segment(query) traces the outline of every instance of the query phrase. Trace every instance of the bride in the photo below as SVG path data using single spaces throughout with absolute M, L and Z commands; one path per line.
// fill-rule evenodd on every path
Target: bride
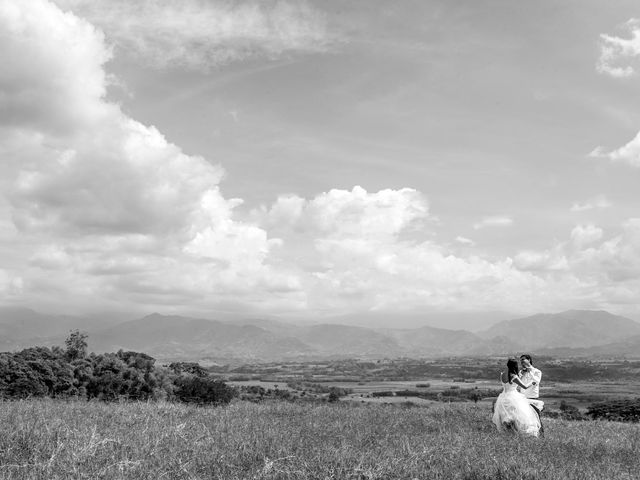
M 516 359 L 510 358 L 507 363 L 507 372 L 501 372 L 501 381 L 503 390 L 498 397 L 494 406 L 493 421 L 499 431 L 513 431 L 529 435 L 538 436 L 540 428 L 540 421 L 537 414 L 530 404 L 527 398 L 521 393 L 517 391 L 517 388 L 526 389 L 536 384 L 536 382 L 526 384 L 521 381 L 518 375 L 518 363 Z

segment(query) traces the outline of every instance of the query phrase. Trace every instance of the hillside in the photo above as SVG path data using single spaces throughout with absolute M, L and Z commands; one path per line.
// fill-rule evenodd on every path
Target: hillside
M 472 333 L 461 330 L 457 331 L 428 327 L 406 330 L 383 329 L 377 330 L 361 327 L 327 324 L 301 326 L 261 321 L 260 327 L 245 323 L 237 324 L 208 320 L 153 314 L 138 320 L 127 322 L 98 333 L 90 341 L 90 347 L 100 351 L 112 351 L 120 348 L 146 351 L 159 357 L 192 357 L 205 356 L 209 358 L 250 359 L 273 360 L 287 358 L 337 358 L 360 357 L 380 358 L 412 355 L 429 356 L 454 355 L 487 350 L 482 346 L 489 343 Z
M 483 338 L 489 339 L 501 336 L 509 339 L 523 348 L 530 350 L 565 347 L 570 348 L 585 348 L 617 343 L 636 335 L 640 335 L 640 323 L 634 321 L 625 317 L 617 316 L 605 311 L 568 310 L 557 314 L 540 314 L 518 319 L 503 321 L 480 333 Z
M 541 355 L 557 357 L 579 357 L 596 358 L 601 357 L 623 357 L 636 358 L 640 357 L 640 335 L 635 335 L 620 341 L 597 346 L 569 348 L 565 347 L 551 347 L 540 349 L 537 353 Z
M 282 335 L 277 335 L 262 328 L 251 325 L 236 325 L 217 321 L 176 316 L 164 316 L 156 313 L 137 320 L 122 323 L 89 337 L 89 347 L 96 351 L 115 351 L 119 349 L 144 351 L 159 358 L 173 357 L 178 358 L 196 358 L 203 355 L 222 357 L 252 359 L 270 359 L 301 355 L 310 352 L 309 347 L 293 338 Z
M 484 353 L 490 350 L 487 345 L 487 342 L 478 336 L 470 332 L 463 330 L 452 330 L 430 327 L 422 327 L 417 329 L 397 330 L 387 330 L 387 335 L 394 339 L 401 347 L 405 355 L 430 356 L 439 356 L 467 354 L 474 352 L 480 352 Z
M 490 404 L 437 404 L 422 408 L 397 405 L 348 405 L 344 403 L 235 402 L 225 407 L 199 408 L 163 403 L 56 402 L 31 400 L 5 403 L 0 413 L 0 460 L 4 478 L 29 479 L 58 479 L 81 478 L 157 480 L 162 479 L 285 479 L 310 480 L 333 479 L 436 479 L 617 480 L 637 478 L 637 425 L 597 421 L 569 421 L 546 418 L 546 437 L 538 439 L 499 434 L 490 421 Z
M 104 327 L 108 325 L 118 323 L 117 321 L 110 321 L 104 318 L 80 317 L 65 315 L 48 315 L 27 308 L 7 307 L 0 307 L 0 339 L 23 340 L 46 339 L 50 337 L 60 337 L 66 335 L 70 330 L 77 329 L 91 330 Z

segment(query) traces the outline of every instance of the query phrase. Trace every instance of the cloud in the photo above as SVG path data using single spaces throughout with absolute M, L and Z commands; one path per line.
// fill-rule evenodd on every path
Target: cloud
M 118 53 L 128 55 L 155 68 L 184 67 L 199 70 L 207 70 L 229 63 L 257 57 L 275 58 L 288 53 L 314 53 L 327 51 L 336 39 L 329 34 L 325 16 L 306 2 L 278 1 L 257 1 L 235 2 L 195 0 L 183 0 L 178 2 L 167 0 L 143 0 L 134 2 L 123 0 L 56 0 L 57 4 L 88 20 L 102 29 L 110 42 L 116 46 Z
M 457 236 L 455 240 L 458 243 L 469 246 L 475 246 L 475 242 L 472 240 L 465 237 L 459 236 Z
M 507 299 L 515 308 L 528 302 L 528 288 L 537 282 L 533 275 L 514 269 L 510 258 L 492 261 L 472 256 L 468 258 L 457 257 L 442 246 L 423 239 L 431 235 L 427 230 L 431 224 L 428 201 L 423 194 L 413 189 L 385 190 L 369 192 L 359 186 L 349 190 L 331 190 L 308 200 L 295 196 L 282 196 L 272 207 L 261 210 L 263 228 L 266 224 L 282 238 L 284 251 L 297 260 L 304 271 L 308 308 L 315 310 L 377 309 L 381 310 L 404 309 L 427 305 L 447 308 L 455 305 L 470 308 L 493 308 Z
M 624 78 L 634 75 L 636 72 L 633 66 L 628 63 L 640 55 L 640 20 L 636 19 L 631 19 L 625 23 L 623 28 L 630 34 L 631 38 L 625 38 L 604 34 L 600 34 L 600 56 L 596 66 L 598 72 L 609 75 L 616 78 Z
M 577 225 L 571 232 L 570 236 L 572 241 L 578 248 L 582 248 L 587 245 L 591 244 L 599 240 L 603 237 L 603 230 L 600 228 L 593 225 Z
M 577 225 L 570 233 L 570 239 L 560 242 L 550 249 L 539 251 L 527 251 L 519 253 L 514 260 L 517 268 L 534 273 L 545 283 L 547 291 L 557 288 L 556 295 L 563 295 L 574 302 L 578 302 L 581 298 L 600 308 L 615 308 L 622 304 L 634 304 L 638 301 L 625 293 L 640 290 L 640 218 L 631 218 L 624 222 L 613 235 L 594 225 Z
M 477 230 L 487 227 L 502 227 L 509 226 L 513 224 L 512 218 L 505 216 L 489 216 L 483 218 L 478 222 L 473 225 L 473 228 Z
M 193 302 L 209 305 L 208 292 L 216 292 L 216 298 L 251 296 L 258 285 L 262 291 L 291 292 L 300 287 L 294 275 L 270 267 L 266 259 L 279 242 L 257 226 L 236 220 L 233 212 L 242 202 L 236 199 L 225 199 L 218 188 L 224 171 L 201 157 L 185 155 L 179 147 L 167 141 L 157 129 L 139 123 L 105 100 L 106 75 L 103 66 L 111 54 L 101 33 L 90 24 L 44 0 L 22 2 L 0 1 L 0 58 L 8 67 L 0 72 L 0 98 L 10 115 L 3 116 L 0 128 L 0 182 L 16 230 L 3 232 L 2 242 L 14 242 L 23 262 L 5 274 L 11 286 L 20 278 L 26 300 L 35 298 L 74 303 L 133 302 L 187 304 Z M 299 301 L 292 292 L 293 303 Z
M 70 14 L 63 14 L 52 5 L 38 1 L 29 7 L 33 15 L 37 15 L 37 19 L 30 19 L 18 3 L 5 0 L 0 5 L 3 33 L 0 57 L 3 67 L 0 77 L 0 85 L 3 94 L 0 98 L 0 127 L 37 127 L 39 132 L 60 134 L 71 133 L 80 125 L 93 124 L 105 116 L 113 113 L 114 107 L 101 101 L 106 89 L 105 72 L 100 66 L 111 58 L 111 52 L 104 44 L 102 34 L 91 25 Z M 17 132 L 25 135 L 36 134 L 32 132 Z M 63 56 L 67 57 L 64 63 L 60 61 Z
M 579 272 L 588 272 L 592 275 L 602 277 L 601 287 L 640 287 L 640 218 L 631 218 L 622 224 L 620 234 L 607 238 L 601 237 L 602 241 L 590 242 L 588 247 L 579 248 L 574 252 L 572 260 L 575 270 Z
M 527 251 L 519 252 L 514 259 L 514 264 L 519 270 L 526 271 L 566 271 L 569 269 L 566 257 L 561 252 L 556 249 L 551 251 L 547 250 L 539 252 L 535 251 Z
M 597 209 L 605 209 L 611 207 L 612 203 L 607 199 L 605 195 L 598 195 L 582 203 L 576 202 L 571 205 L 570 211 L 575 212 L 579 212 Z
M 119 49 L 111 50 L 101 31 L 72 13 L 65 13 L 47 0 L 0 1 L 0 59 L 7 68 L 0 69 L 0 102 L 5 113 L 0 120 L 0 256 L 0 302 L 29 304 L 34 307 L 81 310 L 137 307 L 175 312 L 185 308 L 209 311 L 223 306 L 271 313 L 299 311 L 334 312 L 349 309 L 400 309 L 427 306 L 464 309 L 548 310 L 576 298 L 602 303 L 631 301 L 628 292 L 638 291 L 640 274 L 640 220 L 630 219 L 615 236 L 592 224 L 575 228 L 566 241 L 541 252 L 522 252 L 515 259 L 468 254 L 461 256 L 438 242 L 427 197 L 410 187 L 370 192 L 358 186 L 350 190 L 333 189 L 308 198 L 283 194 L 272 203 L 248 213 L 242 199 L 224 198 L 220 188 L 225 171 L 201 156 L 187 155 L 155 128 L 138 122 L 104 97 L 108 78 L 104 65 Z M 475 228 L 513 225 L 510 216 L 485 217 Z M 468 240 L 461 237 L 456 241 L 471 246 Z
M 596 158 L 606 158 L 613 162 L 620 162 L 625 163 L 633 167 L 640 167 L 640 131 L 633 139 L 623 146 L 608 153 L 605 148 L 600 146 L 596 147 L 589 155 L 589 157 Z
M 640 20 L 632 18 L 623 25 L 623 29 L 629 34 L 629 38 L 604 34 L 600 34 L 600 57 L 596 66 L 598 72 L 618 78 L 630 77 L 636 73 L 633 63 L 640 57 Z M 588 156 L 594 158 L 606 158 L 614 162 L 622 162 L 634 167 L 640 167 L 640 131 L 631 141 L 619 148 L 609 151 L 604 146 L 597 146 Z
M 377 236 L 395 236 L 416 222 L 427 217 L 428 213 L 428 205 L 423 195 L 414 189 L 406 188 L 398 190 L 385 189 L 373 194 L 357 186 L 351 191 L 339 190 L 335 189 L 316 197 L 308 206 L 311 220 L 320 231 L 331 234 L 332 238 L 339 238 L 370 235 Z

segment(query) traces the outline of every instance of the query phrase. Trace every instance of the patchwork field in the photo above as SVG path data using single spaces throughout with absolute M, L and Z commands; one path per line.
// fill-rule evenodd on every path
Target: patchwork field
M 346 401 L 365 403 L 400 403 L 407 402 L 419 405 L 427 405 L 440 402 L 436 400 L 401 395 L 397 392 L 408 391 L 442 393 L 457 389 L 476 389 L 483 394 L 487 392 L 499 392 L 501 388 L 499 382 L 486 380 L 472 380 L 458 381 L 447 379 L 438 379 L 426 378 L 421 380 L 401 381 L 319 381 L 313 383 L 321 387 L 346 389 L 352 392 L 340 399 Z M 563 382 L 545 382 L 540 390 L 540 398 L 545 401 L 545 411 L 558 411 L 562 402 L 575 406 L 582 412 L 586 412 L 588 406 L 596 402 L 615 399 L 640 398 L 640 379 L 632 379 L 628 381 L 581 381 L 569 383 Z M 257 386 L 267 389 L 277 389 L 300 393 L 301 392 L 282 381 L 244 380 L 246 381 L 230 381 L 229 384 L 237 386 Z M 496 395 L 483 395 L 477 402 L 491 405 Z M 394 392 L 394 396 L 375 396 L 381 392 Z M 323 395 L 316 395 L 319 399 Z

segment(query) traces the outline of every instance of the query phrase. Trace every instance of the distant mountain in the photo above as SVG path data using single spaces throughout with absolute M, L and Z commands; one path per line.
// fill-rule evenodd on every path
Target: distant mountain
M 394 339 L 386 335 L 367 328 L 351 326 L 330 324 L 322 324 L 305 327 L 299 327 L 291 330 L 291 334 L 314 349 L 316 353 L 328 356 L 395 356 L 402 355 L 403 349 Z
M 395 330 L 385 330 L 388 336 L 394 339 L 402 348 L 405 355 L 428 356 L 436 356 L 457 355 L 475 353 L 485 353 L 487 342 L 478 336 L 470 332 L 463 330 L 452 330 L 429 327 L 422 327 L 417 329 Z
M 570 310 L 554 314 L 539 314 L 524 318 L 500 322 L 479 334 L 484 338 L 489 339 L 497 337 L 504 337 L 523 348 L 531 350 L 562 347 L 571 348 L 585 348 L 615 343 L 636 335 L 640 335 L 640 323 L 625 317 L 614 315 L 605 311 Z
M 430 327 L 454 330 L 465 330 L 473 332 L 484 330 L 501 321 L 514 318 L 513 314 L 501 311 L 477 312 L 444 312 L 428 310 L 424 311 L 402 311 L 398 312 L 370 311 L 352 313 L 329 317 L 322 320 L 323 323 L 358 326 L 369 328 L 404 329 L 413 329 L 423 327 Z
M 619 358 L 623 357 L 636 359 L 640 359 L 640 335 L 635 335 L 624 340 L 612 343 L 590 347 L 566 348 L 553 347 L 540 349 L 536 354 L 541 355 L 555 357 L 567 357 L 578 358 L 582 357 L 587 358 L 597 358 L 610 357 Z
M 224 321 L 169 315 L 154 314 L 113 325 L 79 317 L 52 316 L 25 309 L 0 309 L 0 350 L 13 350 L 35 345 L 62 345 L 70 330 L 78 328 L 89 333 L 89 349 L 96 352 L 112 352 L 120 349 L 144 352 L 162 361 L 212 359 L 216 361 L 274 361 L 286 359 L 349 358 L 437 357 L 467 355 L 507 355 L 528 351 L 536 355 L 567 356 L 640 356 L 640 323 L 602 311 L 585 311 L 573 310 L 555 314 L 542 314 L 501 322 L 479 333 L 426 326 L 415 328 L 371 328 L 338 324 L 298 324 L 270 319 L 255 319 Z
M 120 349 L 140 350 L 160 358 L 172 357 L 252 359 L 272 360 L 286 358 L 331 358 L 367 357 L 376 358 L 412 355 L 419 356 L 430 356 L 453 355 L 473 352 L 484 353 L 483 345 L 488 342 L 469 332 L 461 330 L 457 331 L 427 327 L 413 330 L 372 329 L 345 325 L 325 324 L 302 326 L 272 321 L 261 321 L 259 327 L 243 322 L 238 324 L 185 317 L 153 314 L 144 318 L 120 324 L 90 337 L 90 347 L 97 351 L 114 351 Z
M 65 338 L 71 330 L 79 329 L 85 331 L 99 329 L 110 323 L 104 318 L 81 317 L 62 315 L 50 315 L 37 312 L 28 308 L 10 307 L 0 307 L 0 336 L 4 341 L 3 343 L 13 344 L 17 343 L 21 344 L 32 345 L 37 341 Z
M 590 356 L 613 356 L 617 357 L 622 356 L 629 357 L 640 358 L 640 335 L 635 335 L 621 341 L 592 348 L 590 352 L 588 352 Z
M 90 348 L 96 351 L 114 351 L 121 349 L 142 351 L 158 358 L 196 358 L 204 356 L 223 358 L 270 359 L 304 355 L 311 350 L 308 346 L 290 337 L 274 334 L 262 328 L 251 325 L 236 325 L 218 321 L 176 316 L 166 316 L 155 313 L 140 319 L 122 323 L 98 333 L 89 339 Z

